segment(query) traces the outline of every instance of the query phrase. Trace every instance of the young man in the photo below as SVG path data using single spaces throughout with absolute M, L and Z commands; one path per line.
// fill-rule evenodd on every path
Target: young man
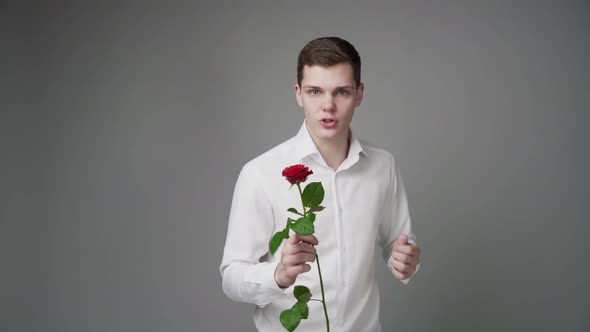
M 348 41 L 335 37 L 313 39 L 302 49 L 298 58 L 298 78 L 294 88 L 298 105 L 303 108 L 304 120 L 297 135 L 245 164 L 239 174 L 234 192 L 224 253 L 220 268 L 223 290 L 232 300 L 257 304 L 253 318 L 258 331 L 284 331 L 279 320 L 280 313 L 294 304 L 293 290 L 295 285 L 304 285 L 310 289 L 314 299 L 322 299 L 315 257 L 316 252 L 320 261 L 331 331 L 380 331 L 379 314 L 379 290 L 374 276 L 375 244 L 379 244 L 384 259 L 393 276 L 407 283 L 419 266 L 420 252 L 414 241 L 404 186 L 393 155 L 387 151 L 356 137 L 350 127 L 354 112 L 363 99 L 364 86 L 360 79 L 360 57 L 355 49 Z M 322 204 L 326 208 L 317 214 L 314 235 L 303 236 L 292 233 L 272 256 L 269 252 L 269 242 L 274 233 L 284 228 L 288 217 L 295 217 L 286 209 L 301 206 L 300 196 L 281 175 L 284 167 L 303 163 L 313 171 L 306 182 L 321 182 L 326 192 Z M 325 331 L 325 319 L 321 301 L 308 301 L 309 317 L 301 321 L 296 331 Z

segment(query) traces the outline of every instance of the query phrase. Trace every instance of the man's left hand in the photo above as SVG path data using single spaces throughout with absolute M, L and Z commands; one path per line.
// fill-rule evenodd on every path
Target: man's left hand
M 414 244 L 408 242 L 408 237 L 405 235 L 401 235 L 394 243 L 391 256 L 393 257 L 392 263 L 393 265 L 392 271 L 395 277 L 401 280 L 405 280 L 412 276 L 416 269 L 416 268 L 420 261 L 420 255 L 421 251 L 419 247 Z

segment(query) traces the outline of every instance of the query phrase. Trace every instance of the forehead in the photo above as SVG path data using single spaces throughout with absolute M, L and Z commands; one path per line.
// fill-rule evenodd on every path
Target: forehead
M 349 85 L 353 86 L 355 85 L 352 65 L 348 63 L 340 63 L 330 66 L 322 66 L 318 65 L 308 66 L 304 66 L 303 70 L 302 87 L 308 85 L 325 87 L 342 86 Z

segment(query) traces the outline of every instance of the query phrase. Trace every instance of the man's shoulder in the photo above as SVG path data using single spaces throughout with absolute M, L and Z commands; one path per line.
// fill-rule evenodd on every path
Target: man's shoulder
M 289 161 L 289 157 L 293 155 L 295 151 L 295 143 L 294 145 L 295 136 L 288 139 L 262 153 L 247 161 L 243 166 L 243 171 L 254 172 L 262 172 L 260 173 L 273 172 L 278 167 L 282 170 L 280 167 L 284 167 Z
M 394 154 L 384 147 L 368 141 L 363 139 L 358 138 L 359 142 L 361 145 L 368 158 L 371 162 L 375 161 L 376 162 L 388 162 L 395 163 L 395 159 Z

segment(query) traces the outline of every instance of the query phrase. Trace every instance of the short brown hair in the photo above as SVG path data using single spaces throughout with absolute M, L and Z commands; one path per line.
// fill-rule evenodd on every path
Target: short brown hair
M 361 62 L 359 54 L 352 44 L 345 40 L 337 37 L 322 37 L 310 41 L 299 53 L 297 65 L 297 81 L 300 87 L 303 76 L 303 72 L 304 66 L 311 66 L 315 65 L 326 66 L 330 66 L 341 63 L 351 63 L 353 70 L 353 75 L 356 85 L 357 90 L 361 80 Z

